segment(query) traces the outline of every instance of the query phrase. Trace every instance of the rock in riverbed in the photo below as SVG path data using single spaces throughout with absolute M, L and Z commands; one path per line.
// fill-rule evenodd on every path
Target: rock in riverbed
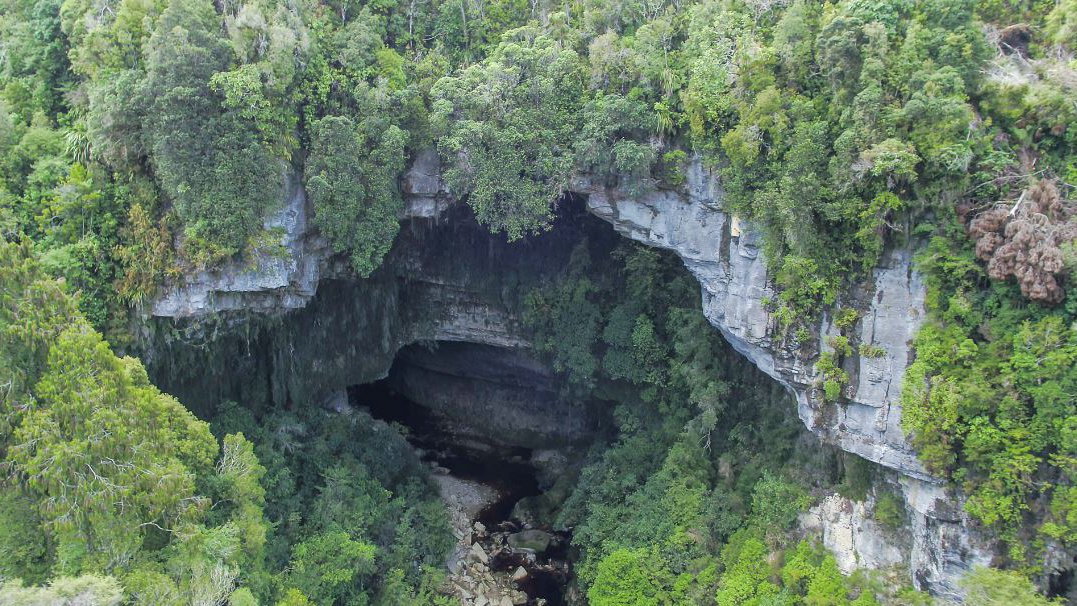
M 553 538 L 549 533 L 539 530 L 532 529 L 514 533 L 508 536 L 507 541 L 511 548 L 519 550 L 530 550 L 536 553 L 544 553 L 549 546 Z

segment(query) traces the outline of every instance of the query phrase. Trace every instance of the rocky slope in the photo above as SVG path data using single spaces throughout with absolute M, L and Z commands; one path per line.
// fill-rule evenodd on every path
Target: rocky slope
M 894 548 L 898 548 L 917 585 L 944 596 L 957 596 L 956 579 L 972 565 L 989 561 L 988 547 L 975 536 L 957 498 L 924 469 L 901 431 L 900 387 L 910 355 L 909 344 L 923 319 L 924 284 L 911 265 L 911 250 L 892 250 L 874 272 L 874 280 L 855 289 L 841 304 L 862 310 L 852 340 L 882 348 L 882 357 L 849 356 L 844 365 L 851 379 L 842 404 L 823 403 L 811 359 L 805 359 L 796 346 L 780 337 L 766 304 L 773 294 L 757 236 L 750 226 L 723 211 L 721 183 L 696 161 L 687 170 L 687 186 L 681 191 L 659 191 L 635 197 L 579 177 L 572 188 L 587 197 L 588 210 L 631 239 L 676 252 L 700 283 L 706 317 L 741 354 L 796 395 L 799 416 L 810 430 L 825 440 L 888 469 L 901 488 L 908 516 L 907 537 L 885 536 L 849 503 L 840 507 L 824 503 L 816 516 L 828 546 L 837 551 L 844 568 L 895 564 Z M 309 228 L 308 207 L 301 188 L 292 184 L 285 206 L 266 222 L 283 231 L 284 254 L 262 254 L 257 260 L 191 276 L 184 285 L 168 289 L 152 306 L 153 317 L 198 319 L 233 310 L 274 314 L 307 306 L 322 281 L 347 274 L 333 259 L 323 240 Z M 471 300 L 466 290 L 443 284 L 430 290 L 428 305 L 440 297 L 443 314 L 418 334 L 395 334 L 378 350 L 386 371 L 397 348 L 420 337 L 514 347 L 527 346 L 499 307 Z M 440 181 L 436 157 L 424 153 L 409 170 L 404 185 L 408 197 L 403 219 L 436 220 L 452 202 Z M 821 343 L 837 331 L 830 316 L 824 315 L 812 340 Z

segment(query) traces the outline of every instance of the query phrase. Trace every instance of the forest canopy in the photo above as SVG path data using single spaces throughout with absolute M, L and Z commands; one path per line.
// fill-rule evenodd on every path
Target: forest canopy
M 779 339 L 813 364 L 825 405 L 840 406 L 849 377 L 844 362 L 873 352 L 845 338 L 823 355 L 812 331 L 896 247 L 914 248 L 927 285 L 927 316 L 902 388 L 903 426 L 927 468 L 968 495 L 966 510 L 1005 549 L 999 564 L 1038 576 L 1049 548 L 1072 553 L 1077 541 L 1077 126 L 1077 0 L 529 0 L 0 0 L 0 454 L 6 469 L 0 509 L 0 571 L 46 591 L 85 591 L 107 604 L 121 589 L 136 603 L 168 603 L 189 595 L 220 603 L 235 589 L 290 604 L 428 601 L 445 540 L 445 522 L 416 469 L 393 479 L 322 420 L 280 414 L 256 423 L 237 405 L 209 426 L 151 384 L 140 361 L 116 354 L 131 342 L 130 318 L 164 284 L 228 262 L 244 263 L 281 252 L 270 218 L 301 183 L 318 230 L 361 278 L 377 273 L 400 228 L 405 170 L 420 153 L 435 151 L 450 193 L 492 231 L 516 240 L 545 231 L 576 177 L 635 197 L 655 190 L 684 191 L 687 170 L 700 165 L 721 178 L 724 210 L 758 233 L 776 295 L 766 303 Z M 562 517 L 579 527 L 580 573 L 594 603 L 623 604 L 683 600 L 821 604 L 838 584 L 848 602 L 870 604 L 867 584 L 840 579 L 826 556 L 767 535 L 765 498 L 768 489 L 793 509 L 800 500 L 754 433 L 719 435 L 720 420 L 753 414 L 727 401 L 720 376 L 702 318 L 685 312 L 696 292 L 663 280 L 662 264 L 640 254 L 600 283 L 577 269 L 527 300 L 536 347 L 583 393 L 618 380 L 639 389 L 638 398 L 618 409 L 620 434 L 608 450 L 593 455 Z M 751 450 L 753 464 L 717 499 L 714 462 L 697 444 L 721 439 Z M 978 590 L 1006 593 L 1018 581 L 984 572 Z M 368 518 L 357 522 L 333 502 L 368 506 Z M 782 566 L 759 567 L 764 548 L 784 554 Z M 316 500 L 323 516 L 300 522 L 297 513 Z

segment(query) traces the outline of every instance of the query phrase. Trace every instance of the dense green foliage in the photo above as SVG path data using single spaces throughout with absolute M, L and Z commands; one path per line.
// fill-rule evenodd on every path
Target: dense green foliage
M 219 447 L 178 404 L 153 389 L 136 362 L 114 357 L 100 337 L 124 345 L 130 308 L 147 300 L 161 280 L 180 279 L 185 270 L 275 253 L 279 237 L 264 222 L 302 178 L 318 228 L 363 277 L 376 271 L 398 232 L 402 174 L 419 150 L 438 149 L 448 185 L 482 223 L 514 240 L 545 229 L 573 179 L 638 196 L 655 188 L 683 189 L 689 152 L 721 174 L 727 209 L 759 230 L 777 295 L 768 305 L 785 341 L 815 356 L 812 330 L 854 281 L 866 279 L 891 245 L 917 246 L 929 286 L 929 314 L 903 387 L 904 424 L 930 469 L 951 479 L 969 496 L 968 511 L 1009 547 L 1010 564 L 1034 570 L 1044 546 L 1076 543 L 1077 298 L 1071 274 L 1077 264 L 1077 111 L 1073 53 L 1077 44 L 1077 3 L 1072 0 L 603 1 L 343 0 L 0 0 L 0 241 L 23 243 L 4 252 L 5 331 L 2 364 L 7 379 L 3 455 L 16 473 L 0 511 L 7 543 L 0 560 L 29 581 L 98 582 L 78 574 L 116 573 L 128 592 L 184 594 L 217 568 L 243 570 L 258 597 L 314 592 L 313 600 L 366 599 L 372 580 L 422 593 L 426 577 L 400 553 L 429 564 L 437 548 L 349 522 L 294 524 L 283 502 L 312 502 L 323 488 L 315 482 L 273 492 L 265 513 L 286 532 L 266 538 L 269 564 L 261 564 L 259 493 L 248 486 L 238 506 L 215 460 L 250 451 L 237 437 Z M 782 433 L 788 426 L 728 397 L 738 378 L 724 377 L 714 335 L 688 302 L 692 291 L 645 254 L 632 254 L 621 271 L 595 281 L 583 256 L 569 279 L 530 300 L 538 342 L 581 394 L 616 400 L 619 435 L 609 448 L 597 450 L 563 516 L 578 525 L 585 583 L 633 567 L 617 581 L 643 601 L 714 585 L 729 559 L 707 574 L 718 546 L 755 515 L 752 488 L 797 479 L 786 449 L 765 447 L 760 435 Z M 814 366 L 825 400 L 840 407 L 852 355 L 880 355 L 854 337 L 855 313 L 833 310 L 847 321 Z M 124 453 L 145 477 L 121 465 L 103 472 L 79 467 L 88 429 L 145 413 L 166 426 L 125 427 L 91 446 Z M 387 521 L 427 515 L 424 488 L 380 476 L 348 494 L 392 493 L 378 507 Z M 270 476 L 306 465 L 268 435 L 252 436 Z M 99 501 L 71 503 L 70 482 L 82 495 L 121 494 L 121 512 Z M 345 550 L 373 564 L 343 573 L 327 551 Z M 736 447 L 750 454 L 731 469 L 721 457 Z M 158 478 L 168 489 L 147 495 L 147 478 Z M 337 444 L 332 456 L 363 457 Z M 690 574 L 685 588 L 670 581 L 672 575 Z M 775 505 L 799 500 L 780 490 Z M 101 377 L 89 389 L 77 377 Z
M 563 279 L 533 291 L 528 298 L 528 317 L 538 344 L 571 379 L 574 392 L 617 402 L 613 414 L 619 432 L 611 444 L 595 446 L 571 496 L 560 511 L 558 523 L 574 527 L 573 544 L 582 551 L 576 571 L 591 603 L 599 606 L 661 604 L 874 604 L 874 586 L 843 578 L 832 561 L 805 544 L 792 548 L 797 516 L 813 502 L 807 489 L 828 487 L 832 481 L 825 471 L 836 466 L 826 453 L 798 441 L 799 422 L 787 414 L 790 403 L 781 389 L 759 390 L 763 381 L 757 372 L 735 373 L 728 359 L 735 355 L 701 316 L 696 286 L 681 272 L 676 258 L 629 246 L 616 250 L 602 272 L 595 272 L 586 245 L 579 246 Z M 796 567 L 796 581 L 782 581 Z
M 286 603 L 288 592 L 308 598 L 314 604 L 372 604 L 388 606 L 430 603 L 441 574 L 438 570 L 452 541 L 444 506 L 426 482 L 423 466 L 400 434 L 360 413 L 344 418 L 308 406 L 295 413 L 276 411 L 256 417 L 249 409 L 225 401 L 212 420 L 218 434 L 246 427 L 260 461 L 265 464 L 266 518 L 273 528 L 266 545 L 266 567 L 277 575 L 266 587 L 256 587 L 261 598 L 275 595 Z
M 91 604 L 113 604 L 122 597 L 131 604 L 211 604 L 257 598 L 263 603 L 306 599 L 315 604 L 428 604 L 440 575 L 436 572 L 451 542 L 445 510 L 426 483 L 422 466 L 400 434 L 363 416 L 335 420 L 316 410 L 301 417 L 282 412 L 256 421 L 249 411 L 226 403 L 213 420 L 218 436 L 177 401 L 153 387 L 138 360 L 117 357 L 82 316 L 62 283 L 45 277 L 25 246 L 0 243 L 0 380 L 5 386 L 1 400 L 0 450 L 6 470 L 0 512 L 0 577 L 35 583 L 53 579 L 47 588 L 29 589 L 10 582 L 0 588 L 6 603 L 45 603 L 52 596 L 95 596 Z
M 399 227 L 397 217 L 402 207 L 402 202 L 395 179 L 404 167 L 404 133 L 393 125 L 381 134 L 371 133 L 360 135 L 354 123 L 348 118 L 332 116 L 320 119 L 313 124 L 310 151 L 306 171 L 307 188 L 315 209 L 315 223 L 330 239 L 338 252 L 349 252 L 353 268 L 362 276 L 366 277 L 381 264 L 381 260 L 388 251 Z
M 511 240 L 548 226 L 553 201 L 567 186 L 572 164 L 571 145 L 581 101 L 583 66 L 579 56 L 529 27 L 509 32 L 487 61 L 467 68 L 459 76 L 441 79 L 432 91 L 435 123 L 445 124 L 449 133 L 438 140 L 442 155 L 454 162 L 445 176 L 455 193 L 466 194 L 478 220 L 496 231 L 505 231 Z
M 136 201 L 159 220 L 174 209 L 186 259 L 204 264 L 260 245 L 261 219 L 282 197 L 286 163 L 301 168 L 315 203 L 316 223 L 364 276 L 376 268 L 392 240 L 399 178 L 410 154 L 434 143 L 445 159 L 449 186 L 472 205 L 480 221 L 514 239 L 548 226 L 553 205 L 577 172 L 635 194 L 658 184 L 676 188 L 684 149 L 693 149 L 721 170 L 729 208 L 761 229 L 779 292 L 777 317 L 789 326 L 835 300 L 847 279 L 872 269 L 888 241 L 908 239 L 918 220 L 933 213 L 945 221 L 957 201 L 993 199 L 979 184 L 1043 154 L 1040 166 L 1064 176 L 1074 169 L 1068 65 L 1047 59 L 1055 46 L 1072 43 L 1073 3 L 1016 5 L 965 0 L 892 2 L 778 3 L 700 1 L 685 5 L 580 2 L 562 12 L 542 3 L 392 2 L 367 3 L 255 0 L 215 6 L 205 0 L 126 2 L 98 13 L 84 0 L 46 7 L 8 0 L 4 144 L 15 152 L 5 171 L 6 189 L 35 215 L 41 196 L 24 188 L 54 189 L 70 161 L 107 167 L 90 191 L 118 184 L 116 223 L 104 229 L 111 240 L 147 238 L 145 230 L 117 230 Z M 980 19 L 997 28 L 1028 21 L 1044 33 L 1016 48 L 1003 35 L 985 36 Z M 1014 62 L 1005 55 L 992 63 L 993 42 L 1006 53 L 1032 54 L 1023 76 L 1009 78 Z M 126 189 L 135 184 L 165 202 L 143 201 Z M 15 230 L 31 234 L 27 220 L 15 213 Z M 344 138 L 340 120 L 350 121 L 357 133 Z
M 1019 574 L 1011 571 L 1003 571 L 987 568 L 977 568 L 968 575 L 963 583 L 968 592 L 967 600 L 971 603 L 980 604 L 984 606 L 1048 606 L 1059 601 L 1047 600 L 1038 594 L 1030 582 Z
M 989 284 L 969 242 L 961 234 L 933 239 L 922 261 L 931 278 L 929 303 L 938 318 L 924 326 L 916 340 L 917 360 L 910 366 L 903 396 L 905 426 L 912 430 L 925 462 L 936 471 L 950 474 L 969 491 L 969 510 L 981 520 L 998 528 L 1018 563 L 1034 556 L 1046 538 L 1069 544 L 1075 539 L 1074 467 L 1077 445 L 1073 441 L 1077 384 L 1077 333 L 1071 325 L 1077 317 L 1072 312 L 1047 309 L 1024 301 L 1014 284 Z
M 970 126 L 970 134 L 979 133 L 982 141 L 971 148 L 970 186 L 941 192 L 957 196 L 958 203 L 938 210 L 940 225 L 919 225 L 917 231 L 933 235 L 919 257 L 919 267 L 928 274 L 928 308 L 932 318 L 916 339 L 917 358 L 906 377 L 903 397 L 904 421 L 929 468 L 953 478 L 969 495 L 968 510 L 1004 540 L 1014 563 L 1035 568 L 1046 543 L 1072 548 L 1075 538 L 1073 419 L 1077 413 L 1076 331 L 1077 305 L 1071 274 L 1077 260 L 1073 254 L 1077 228 L 1073 185 L 1077 139 L 1074 108 L 1061 101 L 1074 93 L 1049 73 L 1072 73 L 1073 66 L 1055 60 L 1072 41 L 1064 32 L 1075 16 L 1073 3 L 1061 2 L 1052 9 L 1032 3 L 1021 17 L 1044 30 L 1044 35 L 1032 35 L 1020 27 L 1002 34 L 1005 53 L 990 63 L 990 77 L 977 81 L 975 102 L 983 120 Z M 1005 77 L 1019 61 L 1030 67 L 1022 78 Z M 993 6 L 983 14 L 992 19 L 1005 18 L 1005 11 Z
M 146 45 L 145 76 L 135 94 L 146 97 L 142 138 L 150 163 L 165 195 L 174 201 L 176 212 L 184 224 L 189 244 L 209 253 L 209 260 L 229 256 L 241 250 L 258 227 L 266 207 L 282 197 L 282 166 L 274 160 L 267 145 L 259 139 L 257 130 L 239 111 L 227 109 L 211 88 L 210 79 L 229 68 L 231 49 L 220 36 L 221 22 L 211 2 L 199 0 L 178 0 L 169 2 Z M 115 147 L 122 142 L 109 142 Z
M 133 604 L 188 604 L 204 599 L 221 600 L 230 594 L 241 575 L 248 578 L 261 571 L 267 528 L 262 515 L 264 492 L 258 481 L 263 471 L 243 434 L 228 434 L 220 445 L 204 422 L 198 420 L 178 402 L 150 385 L 140 361 L 117 357 L 77 311 L 60 283 L 47 279 L 22 246 L 0 244 L 0 334 L 0 366 L 5 389 L 0 405 L 4 423 L 0 446 L 9 475 L 4 480 L 5 513 L 0 533 L 5 577 L 40 582 L 52 576 L 120 575 Z M 53 584 L 53 591 L 79 582 L 60 579 Z M 84 584 L 106 583 L 86 577 Z

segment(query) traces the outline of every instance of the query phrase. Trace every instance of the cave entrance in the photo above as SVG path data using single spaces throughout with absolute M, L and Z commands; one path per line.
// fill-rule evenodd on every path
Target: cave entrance
M 484 485 L 496 491 L 497 500 L 480 509 L 474 520 L 491 527 L 511 518 L 513 506 L 523 498 L 541 495 L 535 467 L 530 462 L 532 450 L 526 448 L 482 445 L 454 434 L 450 425 L 432 414 L 422 406 L 395 390 L 389 380 L 385 379 L 377 382 L 348 388 L 349 402 L 377 419 L 401 426 L 407 439 L 421 454 L 421 458 L 437 472 Z
M 565 593 L 573 578 L 569 552 L 570 532 L 552 527 L 551 513 L 557 498 L 549 496 L 556 484 L 564 484 L 601 427 L 597 404 L 573 402 L 564 397 L 560 378 L 524 349 L 458 342 L 441 342 L 404 347 L 397 355 L 386 379 L 348 388 L 348 403 L 378 419 L 397 425 L 430 468 L 449 511 L 458 544 L 449 561 L 450 585 L 463 590 L 460 597 L 485 595 L 491 604 L 520 604 L 557 606 L 566 603 Z

